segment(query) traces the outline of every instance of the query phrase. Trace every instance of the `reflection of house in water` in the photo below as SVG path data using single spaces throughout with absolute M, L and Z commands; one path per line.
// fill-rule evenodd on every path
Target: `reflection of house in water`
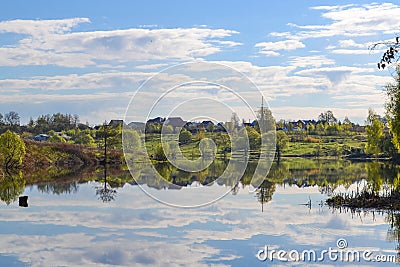
M 300 188 L 302 188 L 312 186 L 307 180 L 308 179 L 296 178 L 285 178 L 283 181 L 284 184 L 292 185 L 296 185 Z

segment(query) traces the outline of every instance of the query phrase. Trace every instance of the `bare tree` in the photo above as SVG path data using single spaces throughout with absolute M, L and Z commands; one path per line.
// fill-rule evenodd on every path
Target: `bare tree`
M 6 125 L 13 126 L 20 125 L 20 117 L 18 113 L 13 111 L 9 111 L 11 112 L 5 114 L 4 119 Z

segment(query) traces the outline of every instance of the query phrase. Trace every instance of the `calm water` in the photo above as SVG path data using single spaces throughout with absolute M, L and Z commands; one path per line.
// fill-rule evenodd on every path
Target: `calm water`
M 381 212 L 353 212 L 341 210 L 333 210 L 321 204 L 331 193 L 358 190 L 366 184 L 374 184 L 384 188 L 391 185 L 397 176 L 397 168 L 377 163 L 353 163 L 341 161 L 317 161 L 293 159 L 283 161 L 279 166 L 273 165 L 268 180 L 256 194 L 250 194 L 245 183 L 238 186 L 224 198 L 211 205 L 193 209 L 173 208 L 155 201 L 146 194 L 130 178 L 129 173 L 110 170 L 105 193 L 101 170 L 64 176 L 55 183 L 46 183 L 27 185 L 19 192 L 17 187 L 5 192 L 5 185 L 0 185 L 2 201 L 0 205 L 0 266 L 198 266 L 263 266 L 278 265 L 326 266 L 346 264 L 339 260 L 330 260 L 326 254 L 324 262 L 282 262 L 277 259 L 261 261 L 256 257 L 261 249 L 292 251 L 315 250 L 317 254 L 330 247 L 337 250 L 337 239 L 344 238 L 348 243 L 347 249 L 363 251 L 370 250 L 374 255 L 397 255 L 400 237 L 400 215 Z M 139 181 L 145 189 L 156 194 L 165 194 L 181 199 L 201 197 L 189 190 L 160 189 L 162 185 L 148 185 L 143 181 Z M 11 191 L 29 196 L 29 208 L 18 207 L 18 202 L 9 197 Z M 213 193 L 231 188 L 225 184 L 214 184 L 207 189 Z M 360 261 L 347 264 L 376 266 L 377 262 Z M 380 263 L 384 266 L 391 266 L 395 263 Z

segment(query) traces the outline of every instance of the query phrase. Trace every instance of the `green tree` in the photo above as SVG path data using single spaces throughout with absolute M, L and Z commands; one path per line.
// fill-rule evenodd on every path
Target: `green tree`
M 396 70 L 396 74 L 394 77 L 394 82 L 386 85 L 385 87 L 388 98 L 386 102 L 386 109 L 390 131 L 392 135 L 392 141 L 397 150 L 400 151 L 400 66 Z
M 3 165 L 5 169 L 9 169 L 18 168 L 21 164 L 26 152 L 25 144 L 21 138 L 17 134 L 8 130 L 0 136 L 0 154 L 3 159 Z
M 65 139 L 57 134 L 53 134 L 55 135 L 50 135 L 49 140 L 49 142 L 58 143 L 65 143 L 66 141 Z
M 53 130 L 49 132 L 50 137 L 49 140 L 50 142 L 59 143 L 64 143 L 67 141 L 64 138 L 57 134 L 53 131 Z
M 95 141 L 93 137 L 88 132 L 84 131 L 76 130 L 77 134 L 75 136 L 73 140 L 75 144 L 80 144 L 90 146 L 95 146 Z
M 188 131 L 186 129 L 182 129 L 179 135 L 179 142 L 182 144 L 190 143 L 192 139 L 192 134 Z
M 328 110 L 329 111 L 324 112 L 319 115 L 318 120 L 321 122 L 330 124 L 332 123 L 336 123 L 337 121 L 336 117 L 334 116 L 332 111 Z
M 268 107 L 264 107 L 262 104 L 262 106 L 258 112 L 257 117 L 257 122 L 259 129 L 260 133 L 266 133 L 272 130 L 274 130 L 276 129 L 276 125 L 275 120 L 270 109 Z
M 306 127 L 308 134 L 313 134 L 315 132 L 315 128 L 314 124 L 311 123 L 306 126 Z
M 278 131 L 276 131 L 276 148 L 278 160 L 279 160 L 281 155 L 281 151 L 287 147 L 289 140 L 289 138 L 284 131 L 280 130 Z
M 157 145 L 155 149 L 154 156 L 153 154 L 153 159 L 159 161 L 166 161 L 167 159 L 166 155 L 163 148 L 162 144 L 161 143 Z
M 134 130 L 130 130 L 126 129 L 128 130 L 124 130 L 123 135 L 124 133 L 124 141 L 125 149 L 131 149 L 138 150 L 141 148 L 142 144 L 140 136 L 138 132 Z
M 261 145 L 261 137 L 260 133 L 255 130 L 254 128 L 246 126 L 248 127 L 245 128 L 247 132 L 247 138 L 248 136 L 250 150 L 256 150 L 260 149 Z
M 165 134 L 171 134 L 175 131 L 174 130 L 173 126 L 169 125 L 163 125 L 162 128 L 162 132 Z
M 369 109 L 369 112 L 366 123 L 367 124 L 365 128 L 367 133 L 367 138 L 368 142 L 366 148 L 367 152 L 370 153 L 374 154 L 376 156 L 381 152 L 380 145 L 380 141 L 383 136 L 383 130 L 384 126 L 372 109 Z

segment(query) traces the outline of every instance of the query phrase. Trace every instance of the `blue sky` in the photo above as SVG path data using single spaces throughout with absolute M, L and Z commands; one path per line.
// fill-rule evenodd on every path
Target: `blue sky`
M 334 6 L 330 1 L 112 1 L 40 1 L 3 1 L 0 17 L 0 114 L 13 110 L 19 113 L 23 123 L 42 114 L 59 112 L 78 114 L 83 122 L 97 123 L 114 118 L 123 118 L 130 99 L 140 85 L 159 71 L 172 65 L 195 60 L 203 60 L 220 63 L 230 66 L 245 74 L 256 84 L 266 97 L 273 113 L 277 119 L 301 119 L 316 118 L 320 112 L 331 109 L 340 120 L 346 116 L 359 123 L 363 123 L 370 107 L 383 114 L 384 96 L 381 87 L 391 80 L 390 72 L 376 70 L 376 64 L 382 50 L 368 51 L 369 44 L 377 41 L 392 39 L 400 30 L 400 21 L 396 18 L 400 12 L 400 6 L 396 2 L 342 1 Z M 251 103 L 259 103 L 259 97 L 250 95 Z M 230 115 L 222 114 L 215 119 L 222 120 L 229 119 Z M 175 82 L 173 76 L 163 78 L 163 82 Z M 251 114 L 239 113 L 240 117 L 247 119 Z M 143 103 L 144 110 L 152 103 Z

